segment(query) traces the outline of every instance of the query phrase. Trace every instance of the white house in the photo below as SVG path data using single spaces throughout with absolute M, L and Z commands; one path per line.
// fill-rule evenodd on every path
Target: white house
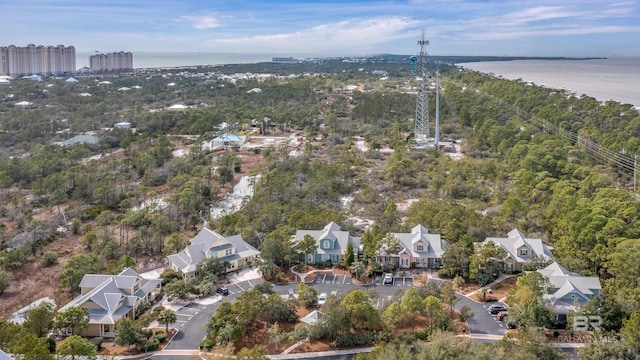
M 207 141 L 202 142 L 202 150 L 211 150 L 221 148 L 235 148 L 239 147 L 243 145 L 245 141 L 244 137 L 229 133 L 226 133 Z
M 146 279 L 130 268 L 125 268 L 119 275 L 110 275 L 88 274 L 84 276 L 80 284 L 81 294 L 63 307 L 58 310 L 62 313 L 72 307 L 83 307 L 88 309 L 90 319 L 88 328 L 82 334 L 88 336 L 115 337 L 114 326 L 117 320 L 123 317 L 134 319 L 139 315 L 138 309 L 143 302 L 149 302 L 153 294 L 160 289 L 161 279 Z
M 203 228 L 196 236 L 190 240 L 190 244 L 181 252 L 167 257 L 171 268 L 175 271 L 180 272 L 186 277 L 191 277 L 196 275 L 196 269 L 198 264 L 207 258 L 216 258 L 222 263 L 229 263 L 228 271 L 240 270 L 251 264 L 255 264 L 260 252 L 252 246 L 245 242 L 240 235 L 225 237 L 210 229 Z
M 506 255 L 503 261 L 505 265 L 505 270 L 510 272 L 513 271 L 522 271 L 522 264 L 537 260 L 553 260 L 554 258 L 548 246 L 544 244 L 540 238 L 526 238 L 519 230 L 515 229 L 508 233 L 508 238 L 486 238 L 484 242 L 492 242 L 502 247 L 505 251 Z

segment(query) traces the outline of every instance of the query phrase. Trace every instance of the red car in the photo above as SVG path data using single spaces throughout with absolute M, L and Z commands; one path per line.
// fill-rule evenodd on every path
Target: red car
M 508 312 L 506 311 L 500 311 L 502 312 L 498 312 L 496 318 L 497 316 L 497 320 L 501 321 L 505 320 L 503 319 L 508 316 Z

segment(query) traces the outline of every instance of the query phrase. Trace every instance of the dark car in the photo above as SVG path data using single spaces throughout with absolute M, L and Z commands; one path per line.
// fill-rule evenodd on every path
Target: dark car
M 496 314 L 503 311 L 507 312 L 507 308 L 506 305 L 500 303 L 496 303 L 491 305 L 490 304 L 489 311 L 491 314 Z
M 217 288 L 215 292 L 220 295 L 226 296 L 229 295 L 229 290 L 226 288 Z

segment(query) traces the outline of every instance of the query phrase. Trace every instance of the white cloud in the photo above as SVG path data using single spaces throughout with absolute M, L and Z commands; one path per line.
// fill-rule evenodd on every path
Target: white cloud
M 262 35 L 208 40 L 207 45 L 217 51 L 252 52 L 279 52 L 302 53 L 358 53 L 374 51 L 376 45 L 386 42 L 415 35 L 406 32 L 420 24 L 418 21 L 405 17 L 377 17 L 365 19 L 361 18 L 325 24 L 288 33 Z
M 221 22 L 216 16 L 210 15 L 180 16 L 178 20 L 179 22 L 185 21 L 191 23 L 192 27 L 200 30 L 204 30 L 216 28 L 223 26 Z

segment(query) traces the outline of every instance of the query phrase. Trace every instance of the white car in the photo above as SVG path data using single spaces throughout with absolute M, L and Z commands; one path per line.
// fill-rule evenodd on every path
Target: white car
M 388 284 L 391 285 L 393 284 L 393 275 L 390 273 L 386 273 L 384 276 L 383 280 L 383 284 L 386 285 Z
M 327 293 L 321 293 L 318 297 L 318 306 L 323 306 L 326 302 L 327 297 Z

